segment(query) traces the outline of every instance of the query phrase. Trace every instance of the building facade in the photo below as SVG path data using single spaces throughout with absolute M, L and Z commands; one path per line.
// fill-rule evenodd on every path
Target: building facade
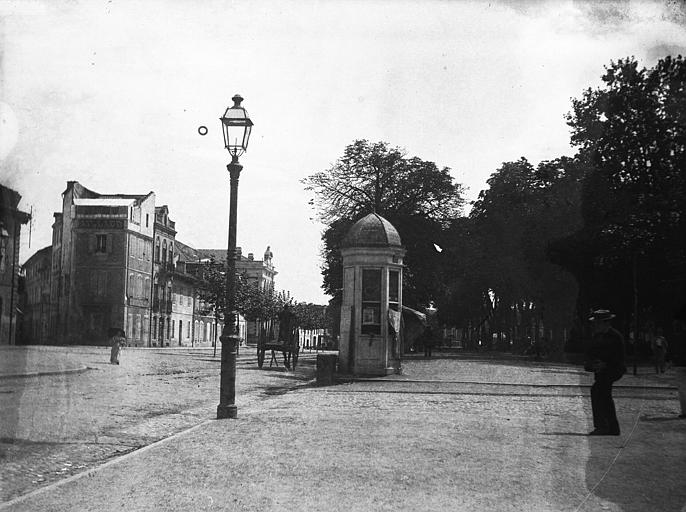
M 196 317 L 195 312 L 195 298 L 196 282 L 192 277 L 180 272 L 176 272 L 173 291 L 172 314 L 172 340 L 180 346 L 194 346 L 195 338 L 194 322 Z
M 18 281 L 19 265 L 19 251 L 21 226 L 30 220 L 30 215 L 18 209 L 21 197 L 19 193 L 0 184 L 0 344 L 7 345 L 14 345 L 16 341 L 17 326 L 19 322 L 19 311 L 17 307 L 19 299 Z
M 148 335 L 151 304 L 151 282 L 155 196 L 153 192 L 144 195 L 100 194 L 87 189 L 77 182 L 69 181 L 63 195 L 63 211 L 55 214 L 53 233 L 50 336 L 59 344 L 101 344 L 107 341 L 108 328 L 116 327 L 124 329 L 131 345 L 144 345 Z
M 22 343 L 29 343 L 46 344 L 50 342 L 49 332 L 50 318 L 50 303 L 52 247 L 48 246 L 38 251 L 25 262 L 23 266 L 24 278 L 26 282 L 23 307 L 23 336 Z
M 169 217 L 169 210 L 167 206 L 155 207 L 154 240 L 153 289 L 152 316 L 152 331 L 151 342 L 152 346 L 170 346 L 176 330 L 172 325 L 174 270 L 174 246 L 176 233 L 175 224 Z
M 203 266 L 214 257 L 218 265 L 224 263 L 226 250 L 197 250 L 176 240 L 175 222 L 170 219 L 168 205 L 155 207 L 155 193 L 135 195 L 98 193 L 70 180 L 62 196 L 62 211 L 54 214 L 52 245 L 37 252 L 24 265 L 27 312 L 23 324 L 25 343 L 56 344 L 107 344 L 108 329 L 115 327 L 125 330 L 129 345 L 152 347 L 212 345 L 217 342 L 223 327 L 223 314 L 216 315 L 211 305 L 203 302 L 199 293 L 200 277 Z M 239 253 L 237 272 L 244 278 L 264 289 L 273 290 L 275 271 L 269 246 L 262 260 L 255 260 L 251 252 L 246 258 Z M 243 340 L 255 341 L 263 328 L 258 321 L 247 323 L 239 317 L 239 334 Z
M 204 345 L 212 346 L 218 343 L 223 327 L 223 311 L 216 312 L 213 307 L 202 300 L 198 291 L 198 286 L 201 279 L 204 266 L 210 264 L 211 260 L 202 256 L 199 251 L 177 240 L 177 260 L 174 274 L 181 279 L 175 289 L 179 290 L 181 302 L 187 300 L 185 311 L 187 317 L 191 312 L 192 324 L 189 329 L 190 335 L 190 344 L 203 346 Z M 178 321 L 184 321 L 181 317 L 184 311 L 181 307 L 175 307 L 175 316 L 178 315 Z M 245 323 L 241 317 L 239 330 L 244 335 Z M 216 262 L 217 266 L 222 264 L 226 251 Z

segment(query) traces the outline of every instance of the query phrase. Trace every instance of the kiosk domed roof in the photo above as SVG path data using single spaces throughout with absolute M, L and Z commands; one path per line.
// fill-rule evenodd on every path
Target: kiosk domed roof
M 394 226 L 386 219 L 375 213 L 370 213 L 355 223 L 351 228 L 343 241 L 343 247 L 402 247 L 400 236 Z

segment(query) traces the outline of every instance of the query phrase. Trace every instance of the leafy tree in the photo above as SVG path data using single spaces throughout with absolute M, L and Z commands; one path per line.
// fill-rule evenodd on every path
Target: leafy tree
M 620 60 L 607 68 L 603 79 L 606 87 L 584 92 L 582 98 L 573 101 L 573 110 L 568 116 L 568 122 L 572 129 L 572 141 L 593 164 L 593 176 L 589 178 L 584 199 L 584 218 L 586 226 L 600 239 L 609 238 L 615 248 L 623 253 L 643 252 L 670 242 L 683 226 L 684 190 L 686 179 L 683 172 L 686 138 L 686 88 L 686 65 L 680 55 L 675 59 L 668 57 L 662 60 L 652 69 L 639 69 L 635 59 Z
M 333 297 L 340 295 L 343 285 L 342 281 L 343 275 L 342 257 L 340 251 L 341 242 L 354 223 L 352 220 L 343 218 L 332 221 L 322 235 L 323 246 L 321 254 L 323 262 L 322 267 L 322 274 L 323 278 L 322 289 L 329 295 Z
M 396 214 L 389 214 L 386 218 L 397 228 L 403 244 L 407 252 L 404 259 L 405 267 L 403 271 L 403 302 L 407 305 L 417 308 L 425 306 L 430 302 L 435 302 L 446 292 L 444 279 L 446 258 L 436 247 L 442 248 L 445 243 L 445 232 L 448 224 L 420 215 Z
M 405 261 L 407 266 L 404 286 L 406 302 L 416 304 L 430 300 L 437 281 L 434 262 L 436 250 L 432 244 L 440 242 L 440 235 L 448 221 L 458 215 L 463 204 L 463 188 L 454 182 L 447 167 L 440 169 L 432 162 L 424 161 L 416 157 L 408 158 L 400 148 L 390 148 L 386 142 L 371 143 L 366 140 L 356 140 L 344 150 L 343 156 L 327 170 L 318 172 L 302 180 L 306 190 L 314 192 L 320 219 L 328 226 L 323 235 L 323 289 L 332 296 L 340 295 L 342 274 L 340 248 L 342 240 L 353 223 L 368 213 L 375 212 L 383 216 L 397 228 L 408 253 Z
M 273 319 L 282 311 L 286 304 L 293 305 L 293 299 L 289 296 L 282 292 L 276 292 L 270 288 L 261 288 L 256 281 L 248 281 L 243 275 L 238 281 L 236 296 L 237 310 L 249 321 Z
M 579 193 L 582 168 L 576 160 L 565 158 L 542 162 L 535 168 L 524 157 L 517 161 L 504 163 L 488 180 L 489 188 L 481 192 L 468 218 L 455 220 L 451 226 L 445 252 L 450 265 L 445 275 L 448 291 L 444 303 L 439 303 L 439 316 L 450 323 L 471 326 L 471 335 L 481 335 L 490 340 L 491 331 L 496 334 L 507 333 L 508 340 L 525 341 L 528 335 L 533 341 L 538 338 L 540 329 L 544 327 L 546 337 L 553 331 L 559 333 L 550 349 L 561 351 L 562 330 L 572 315 L 576 289 L 572 277 L 549 262 L 546 249 L 551 241 L 573 231 L 579 222 Z
M 573 109 L 567 118 L 572 131 L 572 141 L 592 167 L 585 175 L 583 193 L 583 228 L 555 248 L 562 264 L 575 271 L 582 287 L 579 310 L 600 304 L 617 309 L 627 329 L 635 330 L 641 310 L 646 322 L 657 322 L 668 328 L 684 303 L 685 294 L 683 276 L 686 271 L 686 214 L 686 175 L 683 170 L 686 163 L 686 62 L 680 56 L 660 59 L 653 69 L 640 68 L 634 58 L 612 62 L 603 75 L 603 87 L 585 90 L 581 98 L 573 100 Z M 568 257 L 573 252 L 577 254 L 577 258 Z
M 303 302 L 294 303 L 293 311 L 296 317 L 299 326 L 303 329 L 313 330 L 326 328 L 328 325 L 326 314 L 326 306 Z
M 371 143 L 366 140 L 357 140 L 345 148 L 343 156 L 330 168 L 316 173 L 302 180 L 307 189 L 315 193 L 320 218 L 326 225 L 340 219 L 357 219 L 373 211 L 383 216 L 393 213 L 417 215 L 439 220 L 449 219 L 458 215 L 463 204 L 462 187 L 454 183 L 448 167 L 440 169 L 432 162 L 424 161 L 416 157 L 408 158 L 400 148 L 390 148 L 386 142 Z
M 296 301 L 286 293 L 274 291 L 270 288 L 261 288 L 256 281 L 249 281 L 245 275 L 236 275 L 236 309 L 247 321 L 270 320 L 276 318 L 286 305 L 292 306 L 298 326 L 304 329 L 323 329 L 329 327 L 330 321 L 327 315 L 326 306 Z M 213 259 L 203 265 L 201 269 L 198 290 L 198 297 L 205 305 L 206 309 L 205 314 L 213 312 L 215 316 L 215 326 L 220 320 L 224 309 L 226 288 L 225 273 L 225 265 L 219 264 Z
M 216 264 L 214 260 L 210 262 L 203 264 L 197 277 L 197 289 L 198 299 L 205 305 L 206 311 L 203 311 L 204 314 L 213 313 L 215 328 L 215 338 L 218 331 L 217 327 L 225 308 L 226 287 L 224 266 Z M 214 355 L 216 355 L 217 339 L 214 340 Z
M 270 288 L 260 288 L 257 282 L 250 282 L 245 275 L 236 275 L 236 309 L 247 321 L 252 321 L 275 318 L 287 302 L 291 304 L 292 300 L 282 293 L 276 293 Z M 206 307 L 205 314 L 213 312 L 215 319 L 215 328 L 223 315 L 226 293 L 226 281 L 225 264 L 217 263 L 213 258 L 202 266 L 199 276 L 198 291 L 198 297 Z

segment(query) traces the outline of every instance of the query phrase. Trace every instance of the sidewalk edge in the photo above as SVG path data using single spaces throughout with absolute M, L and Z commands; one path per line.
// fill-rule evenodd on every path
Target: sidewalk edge
M 0 379 L 18 378 L 29 377 L 46 376 L 53 375 L 68 374 L 79 373 L 87 371 L 91 369 L 90 367 L 82 366 L 83 367 L 61 370 L 48 371 L 40 372 L 41 371 L 33 372 L 28 372 L 12 374 L 0 374 Z

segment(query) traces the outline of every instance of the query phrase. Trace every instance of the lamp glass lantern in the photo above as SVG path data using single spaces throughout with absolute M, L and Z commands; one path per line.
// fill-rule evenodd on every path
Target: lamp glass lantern
M 226 109 L 225 113 L 221 118 L 225 147 L 234 158 L 236 158 L 244 153 L 247 149 L 253 123 L 250 119 L 245 108 L 240 105 L 243 99 L 240 95 L 236 95 L 232 98 L 234 105 Z

